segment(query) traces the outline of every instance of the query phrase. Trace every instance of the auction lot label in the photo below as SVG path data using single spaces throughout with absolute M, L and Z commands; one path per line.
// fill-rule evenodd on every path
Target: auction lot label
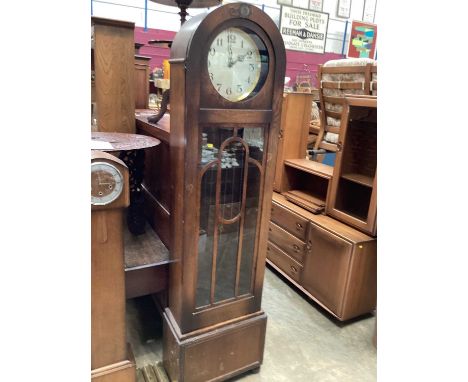
M 280 27 L 280 31 L 282 35 L 286 49 L 306 52 L 319 53 L 325 53 L 326 38 L 329 14 L 300 8 L 285 6 L 281 6 Z

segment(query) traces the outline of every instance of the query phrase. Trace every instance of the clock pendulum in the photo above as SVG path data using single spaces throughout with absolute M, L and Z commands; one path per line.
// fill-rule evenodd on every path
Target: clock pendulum
M 169 305 L 164 312 L 163 361 L 171 380 L 192 382 L 212 380 L 221 381 L 246 371 L 258 369 L 262 363 L 267 318 L 261 307 L 261 299 L 265 266 L 267 231 L 270 214 L 274 168 L 280 121 L 286 59 L 283 41 L 278 29 L 270 17 L 253 5 L 242 3 L 231 3 L 192 18 L 184 23 L 175 37 L 171 49 L 171 127 L 170 141 L 172 177 L 171 228 L 171 255 Z

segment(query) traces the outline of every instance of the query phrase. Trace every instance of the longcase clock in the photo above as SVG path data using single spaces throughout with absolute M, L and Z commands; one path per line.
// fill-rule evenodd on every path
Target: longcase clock
M 271 18 L 252 4 L 234 3 L 222 6 L 207 14 L 198 15 L 183 24 L 175 38 L 171 50 L 171 163 L 174 173 L 172 177 L 171 252 L 174 261 L 171 265 L 169 296 L 169 306 L 164 313 L 164 365 L 172 381 L 193 381 L 224 380 L 251 369 L 258 370 L 262 361 L 267 317 L 260 307 L 265 267 L 267 228 L 269 219 L 285 70 L 285 52 L 282 37 Z

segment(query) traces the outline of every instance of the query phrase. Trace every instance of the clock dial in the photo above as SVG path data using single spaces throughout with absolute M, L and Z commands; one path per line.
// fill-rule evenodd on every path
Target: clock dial
M 117 199 L 120 195 L 123 189 L 124 180 L 120 171 L 114 166 L 105 162 L 95 162 L 91 164 L 91 205 L 106 205 Z
M 262 41 L 252 32 L 238 28 L 227 28 L 218 34 L 211 43 L 207 58 L 208 74 L 212 84 L 218 93 L 227 100 L 235 102 L 242 100 L 254 94 L 263 84 L 268 67 L 268 57 L 266 53 L 266 49 Z

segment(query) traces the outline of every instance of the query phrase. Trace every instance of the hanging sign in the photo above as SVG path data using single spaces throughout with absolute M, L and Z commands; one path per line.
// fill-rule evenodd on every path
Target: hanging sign
M 309 0 L 309 9 L 311 10 L 320 11 L 320 13 L 323 9 L 323 0 Z
M 350 17 L 351 7 L 351 0 L 338 0 L 337 9 L 337 16 L 339 17 L 348 18 Z
M 326 38 L 329 14 L 305 9 L 286 6 L 281 6 L 280 27 L 280 31 L 282 35 L 286 49 L 305 52 L 320 53 L 325 53 Z
M 362 21 L 367 22 L 373 23 L 374 21 L 376 8 L 376 4 L 377 0 L 365 0 L 363 11 Z

